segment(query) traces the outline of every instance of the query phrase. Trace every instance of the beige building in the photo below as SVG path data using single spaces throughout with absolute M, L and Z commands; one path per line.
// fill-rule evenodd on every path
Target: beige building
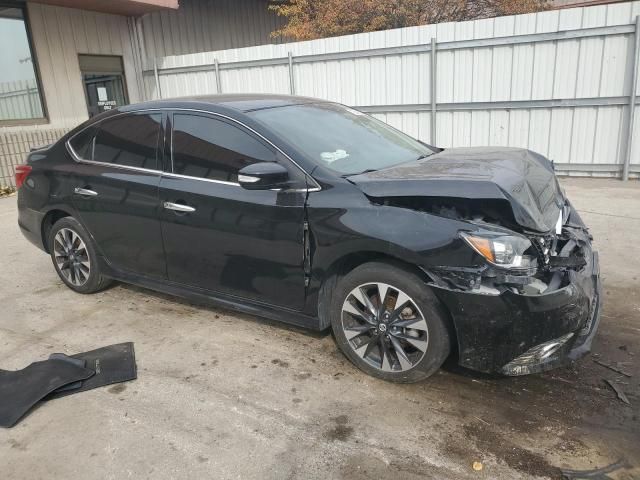
M 142 80 L 142 71 L 153 67 L 154 59 L 163 56 L 273 43 L 270 34 L 282 21 L 267 9 L 267 0 L 179 0 L 152 0 L 40 0 L 32 1 L 0 0 L 0 187 L 13 184 L 14 166 L 24 162 L 24 155 L 30 148 L 52 142 L 64 133 L 93 115 L 119 105 L 141 101 L 148 98 Z

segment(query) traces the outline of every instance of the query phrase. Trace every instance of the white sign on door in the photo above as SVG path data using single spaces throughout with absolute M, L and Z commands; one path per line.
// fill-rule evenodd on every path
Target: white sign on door
M 98 100 L 101 101 L 107 101 L 108 99 L 107 89 L 104 87 L 97 87 L 97 92 Z

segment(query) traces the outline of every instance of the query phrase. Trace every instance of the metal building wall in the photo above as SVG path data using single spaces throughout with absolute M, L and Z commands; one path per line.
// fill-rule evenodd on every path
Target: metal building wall
M 136 59 L 138 53 L 130 33 L 130 23 L 127 17 L 32 3 L 28 3 L 28 11 L 33 42 L 45 98 L 45 103 L 51 128 L 62 128 L 75 126 L 88 118 L 87 108 L 78 58 L 78 54 L 113 55 L 122 56 L 129 98 L 131 102 L 140 101 L 143 97 L 139 80 L 139 70 L 141 66 Z
M 283 19 L 267 9 L 268 0 L 181 0 L 179 9 L 175 11 L 168 10 L 156 12 L 143 16 L 141 21 L 148 65 L 153 65 L 153 59 L 166 56 L 243 47 L 271 43 L 279 43 L 279 40 L 271 37 L 271 32 L 277 30 L 283 23 Z
M 620 175 L 627 144 L 634 43 L 635 17 L 640 14 L 640 2 L 622 3 L 479 20 L 414 27 L 311 41 L 166 57 L 158 62 L 158 71 L 145 71 L 146 90 L 154 97 L 170 97 L 210 93 L 223 92 L 257 92 L 290 93 L 292 83 L 294 93 L 332 100 L 358 107 L 423 140 L 445 147 L 473 145 L 503 145 L 529 148 L 552 158 L 562 172 L 577 174 Z M 631 155 L 631 174 L 640 174 L 640 109 L 636 109 L 635 138 Z M 432 133 L 431 39 L 436 38 L 436 127 Z M 288 53 L 292 55 L 290 76 Z

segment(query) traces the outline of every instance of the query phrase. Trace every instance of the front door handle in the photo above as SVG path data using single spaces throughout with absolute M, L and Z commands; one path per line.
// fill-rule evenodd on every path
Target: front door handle
M 98 196 L 98 192 L 88 189 L 76 187 L 73 192 L 78 195 L 90 197 Z
M 173 210 L 179 212 L 195 212 L 196 208 L 183 204 L 174 203 L 168 202 L 164 202 L 164 208 L 166 209 Z

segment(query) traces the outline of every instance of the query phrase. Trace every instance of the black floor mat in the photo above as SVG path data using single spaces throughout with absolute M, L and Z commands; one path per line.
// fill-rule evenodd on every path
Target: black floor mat
M 137 370 L 133 343 L 129 342 L 127 343 L 117 344 L 91 351 L 70 356 L 73 359 L 85 361 L 87 368 L 95 370 L 95 375 L 83 381 L 79 388 L 65 388 L 59 389 L 47 396 L 46 400 L 57 398 L 107 385 L 137 379 Z
M 0 427 L 11 427 L 28 411 L 39 401 L 48 394 L 63 386 L 82 380 L 86 380 L 94 375 L 94 371 L 74 363 L 58 358 L 33 363 L 20 371 L 10 371 L 0 370 Z
M 86 361 L 81 359 L 77 359 L 60 353 L 54 353 L 49 356 L 49 359 L 58 359 L 64 361 L 66 361 L 81 367 L 84 368 L 86 367 Z M 60 387 L 54 391 L 59 392 L 68 390 L 79 389 L 82 385 L 82 380 Z

